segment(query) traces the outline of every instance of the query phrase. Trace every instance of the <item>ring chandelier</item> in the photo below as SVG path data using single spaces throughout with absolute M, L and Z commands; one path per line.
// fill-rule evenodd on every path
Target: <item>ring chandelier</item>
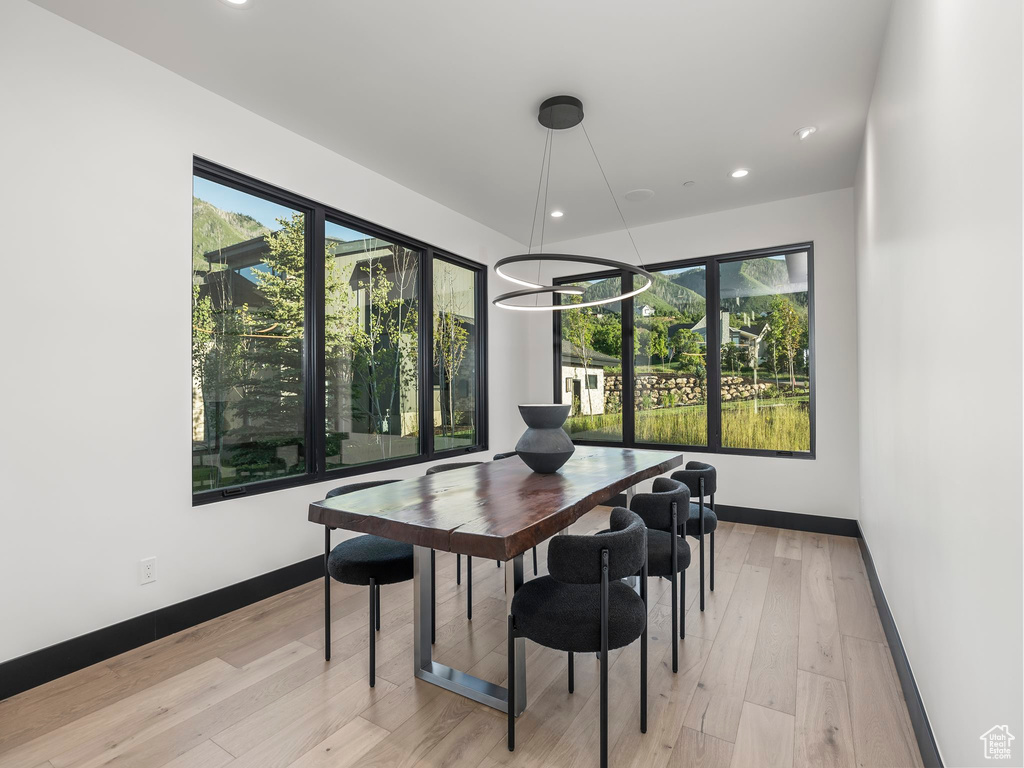
M 528 253 L 504 257 L 495 264 L 494 271 L 500 277 L 525 288 L 498 295 L 492 302 L 496 307 L 520 311 L 556 311 L 614 303 L 639 294 L 649 289 L 653 283 L 653 276 L 645 269 L 634 240 L 585 128 L 582 124 L 584 114 L 580 100 L 570 96 L 556 96 L 543 101 L 537 119 L 548 131 L 544 150 Z M 571 128 L 580 125 L 637 256 L 640 266 L 614 260 L 582 255 L 543 253 L 545 216 L 541 218 L 540 252 L 532 252 L 538 210 L 540 206 L 542 189 L 546 209 L 550 170 L 553 131 Z M 538 281 L 540 277 L 541 266 L 544 261 L 559 261 L 601 266 L 621 270 L 633 276 L 643 278 L 646 282 L 640 287 L 609 298 L 566 304 L 557 303 L 528 305 L 512 303 L 525 297 L 558 294 L 582 296 L 585 290 L 574 286 L 545 285 L 513 276 L 502 270 L 505 265 L 527 262 L 537 262 Z

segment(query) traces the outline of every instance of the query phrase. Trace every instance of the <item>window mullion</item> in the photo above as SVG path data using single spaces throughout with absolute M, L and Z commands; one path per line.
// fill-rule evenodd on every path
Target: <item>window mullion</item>
M 706 280 L 705 302 L 706 312 L 706 394 L 708 425 L 708 450 L 715 453 L 721 449 L 721 374 L 720 286 L 719 263 L 716 259 L 709 259 L 705 270 Z
M 311 232 L 307 239 L 310 246 L 307 256 L 306 300 L 307 339 L 305 356 L 304 373 L 306 380 L 307 446 L 307 473 L 323 478 L 326 462 L 325 428 L 326 418 L 326 397 L 325 322 L 326 303 L 324 273 L 326 268 L 325 259 L 325 213 L 323 208 L 317 207 L 311 213 Z
M 634 296 L 623 300 L 620 314 L 622 333 L 622 433 L 623 445 L 629 447 L 635 446 L 635 385 L 634 362 Z M 633 290 L 633 274 L 625 271 L 621 275 L 621 292 L 627 293 Z
M 433 356 L 433 265 L 434 253 L 432 249 L 421 249 L 420 254 L 421 261 L 420 270 L 421 279 L 419 304 L 421 308 L 419 322 L 421 344 L 419 350 L 420 386 L 420 453 L 432 459 L 434 452 L 433 425 L 434 411 L 433 401 L 434 375 Z

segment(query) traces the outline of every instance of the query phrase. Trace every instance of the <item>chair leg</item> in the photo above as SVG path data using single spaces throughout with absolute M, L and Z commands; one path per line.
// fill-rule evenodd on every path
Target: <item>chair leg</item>
M 461 585 L 461 554 L 457 554 L 457 574 L 456 572 L 457 580 L 457 585 Z
M 600 687 L 600 764 L 601 768 L 607 768 L 608 764 L 608 647 L 609 643 L 608 612 L 608 550 L 602 550 L 601 612 L 600 618 L 601 626 Z
M 507 622 L 507 662 L 508 666 L 507 689 L 508 693 L 507 704 L 507 738 L 509 751 L 515 751 L 515 716 L 514 712 L 515 692 L 515 679 L 516 675 L 515 664 L 515 647 L 514 624 L 513 616 L 509 614 Z
M 472 619 L 472 557 L 467 555 L 467 619 L 471 621 Z
M 671 579 L 671 637 L 673 638 L 672 649 L 672 669 L 673 673 L 678 673 L 678 645 L 674 640 L 679 625 L 678 614 L 680 603 L 678 599 L 678 577 L 674 573 Z
M 649 620 L 648 603 L 647 565 L 645 561 L 642 573 L 641 589 L 645 613 L 645 625 L 641 636 L 640 681 L 640 728 L 642 734 L 647 732 L 648 701 L 647 688 L 648 640 L 648 626 Z M 673 646 L 676 645 L 673 633 Z
M 375 588 L 375 630 L 379 632 L 380 630 L 380 615 L 381 611 L 380 602 L 380 586 L 378 583 Z
M 699 536 L 700 558 L 700 609 L 702 613 L 705 609 L 705 572 L 704 549 L 705 519 L 704 508 L 705 484 L 702 476 L 699 482 L 699 499 L 698 503 L 699 513 Z
M 570 651 L 568 654 L 568 691 L 570 694 L 574 693 L 574 654 Z
M 714 555 L 715 549 L 714 545 L 715 539 L 715 532 L 711 531 L 709 539 L 709 590 L 714 592 Z
M 499 568 L 501 567 L 501 562 L 500 560 L 496 560 L 496 567 Z
M 330 527 L 325 526 L 324 572 L 324 610 L 325 618 L 324 637 L 325 641 L 324 656 L 326 661 L 329 661 L 331 656 L 331 635 L 330 631 L 331 613 L 331 603 L 330 599 L 331 585 L 331 577 L 328 571 L 327 565 L 330 552 Z
M 685 639 L 685 569 L 680 571 L 680 614 L 679 635 L 681 639 Z
M 435 552 L 432 548 L 430 558 L 430 564 L 431 574 L 430 579 L 431 601 L 432 606 L 431 615 L 431 645 L 435 644 L 436 640 L 436 580 L 435 557 Z
M 700 586 L 700 609 L 703 613 L 705 609 L 705 569 L 704 546 L 704 539 L 703 535 L 699 535 L 699 542 Z
M 532 553 L 533 557 L 533 567 L 534 575 L 537 576 L 539 572 L 538 569 L 538 563 L 537 548 L 533 547 Z
M 671 505 L 671 544 L 670 549 L 671 577 L 671 628 L 672 648 L 672 673 L 678 673 L 678 645 L 675 640 L 678 624 L 678 617 L 677 613 L 679 609 L 677 569 L 678 557 L 678 545 L 680 537 L 678 535 L 678 512 L 677 505 L 674 500 Z M 685 544 L 685 526 L 683 540 Z
M 375 633 L 373 625 L 373 619 L 376 609 L 376 602 L 377 588 L 374 580 L 370 578 L 369 587 L 369 614 L 370 620 L 368 621 L 369 629 L 369 685 L 371 688 L 375 687 Z

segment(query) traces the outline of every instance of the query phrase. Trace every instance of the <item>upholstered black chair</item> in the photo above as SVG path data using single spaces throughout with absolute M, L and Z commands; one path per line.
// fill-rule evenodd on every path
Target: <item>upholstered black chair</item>
M 647 525 L 648 575 L 654 577 L 663 577 L 671 581 L 672 601 L 672 672 L 678 672 L 678 644 L 675 639 L 678 626 L 679 638 L 685 638 L 685 571 L 691 560 L 690 549 L 683 534 L 689 502 L 689 489 L 682 482 L 661 477 L 654 479 L 653 492 L 635 494 L 631 502 L 631 508 Z
M 430 475 L 479 465 L 483 462 L 458 462 L 436 465 L 427 469 L 426 475 Z M 472 557 L 467 555 L 467 619 L 472 621 Z M 431 549 L 431 578 L 432 602 L 434 598 L 435 584 L 434 578 L 435 568 L 435 552 Z M 461 554 L 457 554 L 457 584 L 461 584 Z M 432 625 L 431 637 L 433 643 L 435 638 L 435 629 Z
M 348 539 L 331 549 L 330 542 L 330 527 L 326 527 L 325 536 L 325 660 L 330 660 L 331 649 L 330 626 L 330 587 L 332 578 L 346 584 L 369 586 L 369 686 L 375 687 L 375 632 L 380 630 L 380 585 L 412 580 L 414 570 L 412 545 L 372 535 L 363 535 Z M 379 480 L 346 485 L 333 489 L 327 493 L 327 499 L 398 481 L 394 480 Z
M 517 451 L 511 451 L 509 452 L 494 454 L 493 460 L 497 461 L 513 457 L 518 456 Z M 538 569 L 538 561 L 537 548 L 533 547 L 532 551 L 534 576 L 537 576 L 539 572 Z
M 640 726 L 643 733 L 647 728 L 647 532 L 642 519 L 627 509 L 619 507 L 612 510 L 609 531 L 590 536 L 560 535 L 551 540 L 547 555 L 549 575 L 531 580 L 517 590 L 512 600 L 508 624 L 508 749 L 515 749 L 515 715 L 512 703 L 515 699 L 515 638 L 524 637 L 548 648 L 569 652 L 569 692 L 574 691 L 573 653 L 600 653 L 600 765 L 607 767 L 608 739 L 608 651 L 641 639 L 640 687 L 641 691 Z M 640 573 L 641 596 L 620 580 Z
M 714 466 L 701 462 L 691 461 L 686 464 L 684 469 L 672 474 L 671 478 L 687 485 L 691 498 L 686 525 L 686 534 L 699 539 L 700 579 L 700 611 L 705 610 L 705 599 L 704 534 L 710 534 L 709 570 L 710 591 L 714 591 L 714 533 L 717 527 L 714 498 L 717 488 L 717 472 Z M 704 499 L 710 496 L 710 506 L 705 506 Z

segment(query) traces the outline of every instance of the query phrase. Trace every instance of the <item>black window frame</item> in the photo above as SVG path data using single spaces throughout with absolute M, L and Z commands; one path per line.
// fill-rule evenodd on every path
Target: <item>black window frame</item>
M 303 213 L 305 217 L 306 233 L 303 361 L 305 473 L 192 493 L 193 506 L 335 480 L 489 450 L 487 386 L 487 267 L 426 242 L 378 225 L 200 157 L 193 156 L 192 175 L 265 199 Z M 418 315 L 419 415 L 419 454 L 326 470 L 325 397 L 326 390 L 324 269 L 325 265 L 325 225 L 329 221 L 416 251 L 419 255 Z M 475 310 L 478 327 L 476 342 L 476 441 L 474 445 L 439 451 L 434 451 L 433 428 L 433 261 L 436 257 L 470 270 L 475 274 Z
M 720 314 L 719 265 L 726 263 L 806 251 L 808 255 L 808 317 L 810 450 L 806 452 L 735 448 L 721 446 L 721 358 L 720 347 L 711 354 L 711 345 L 707 344 L 707 445 L 650 443 L 635 440 L 635 363 L 634 356 L 635 296 L 621 300 L 622 346 L 622 440 L 572 440 L 576 445 L 686 451 L 690 452 L 810 460 L 816 459 L 816 406 L 814 288 L 814 242 L 801 243 L 647 264 L 643 267 L 651 272 L 693 267 L 705 267 L 705 310 L 708 339 L 720 339 Z M 606 270 L 560 277 L 553 281 L 557 285 L 620 277 L 622 293 L 633 290 L 633 274 L 623 270 Z M 561 351 L 561 310 L 553 313 L 553 360 L 554 402 L 562 402 Z M 553 294 L 553 301 L 560 302 L 560 294 Z

